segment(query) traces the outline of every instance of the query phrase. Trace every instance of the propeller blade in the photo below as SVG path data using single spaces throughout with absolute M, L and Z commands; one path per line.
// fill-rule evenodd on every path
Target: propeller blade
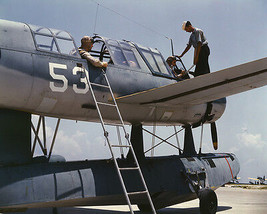
M 214 149 L 217 150 L 218 148 L 218 139 L 216 125 L 214 121 L 212 124 L 211 122 L 211 133 L 213 145 Z

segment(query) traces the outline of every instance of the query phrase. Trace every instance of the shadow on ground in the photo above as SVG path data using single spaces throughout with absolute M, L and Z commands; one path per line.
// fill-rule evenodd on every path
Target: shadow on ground
M 58 208 L 58 214 L 124 214 L 129 213 L 128 211 L 110 210 L 97 209 L 83 208 Z M 158 214 L 178 214 L 176 213 L 183 214 L 200 214 L 198 206 L 193 208 L 165 208 L 157 211 Z M 30 209 L 26 212 L 23 213 L 25 214 L 55 214 L 51 208 L 44 208 L 42 209 Z M 227 210 L 232 209 L 232 207 L 226 206 L 219 206 L 217 211 L 219 214 L 219 212 Z M 146 212 L 146 213 L 138 211 L 134 213 L 143 214 L 150 214 Z M 11 214 L 19 214 L 17 213 L 8 213 Z

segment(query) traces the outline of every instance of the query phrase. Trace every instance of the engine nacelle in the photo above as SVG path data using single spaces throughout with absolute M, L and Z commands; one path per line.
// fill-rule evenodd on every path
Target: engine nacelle
M 217 100 L 210 102 L 212 103 L 207 105 L 212 105 L 210 114 L 212 119 L 207 121 L 207 122 L 212 123 L 210 122 L 214 122 L 220 118 L 223 114 L 225 110 L 226 106 L 226 98 L 222 98 Z

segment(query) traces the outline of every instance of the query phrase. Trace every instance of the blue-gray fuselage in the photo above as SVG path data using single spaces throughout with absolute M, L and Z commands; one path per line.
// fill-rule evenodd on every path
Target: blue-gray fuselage
M 42 115 L 76 120 L 93 121 L 100 121 L 96 109 L 90 107 L 94 106 L 94 102 L 86 80 L 86 74 L 90 77 L 91 82 L 103 84 L 104 79 L 102 73 L 102 69 L 94 67 L 84 59 L 77 55 L 76 46 L 71 36 L 64 31 L 54 32 L 56 30 L 49 32 L 48 28 L 43 28 L 20 23 L 10 22 L 2 20 L 0 25 L 1 31 L 1 39 L 0 43 L 1 53 L 0 67 L 1 71 L 0 86 L 0 107 L 18 110 Z M 112 89 L 116 97 L 123 96 L 175 83 L 177 82 L 162 56 L 157 50 L 141 47 L 136 44 L 123 42 L 103 38 L 96 40 L 111 51 L 107 57 L 108 50 L 96 51 L 99 57 L 109 60 L 109 64 L 106 70 Z M 142 105 L 118 103 L 124 121 L 131 124 L 136 123 L 141 123 L 145 125 L 151 125 L 156 121 L 158 125 L 176 125 L 193 124 L 202 120 L 207 109 L 207 104 L 189 105 L 162 106 L 155 104 Z M 225 98 L 218 101 L 214 101 L 212 107 L 211 114 L 213 114 L 212 122 L 220 118 L 224 111 L 226 103 Z M 110 98 L 109 93 L 103 89 L 99 88 L 96 95 L 104 102 L 108 102 Z M 123 62 L 121 58 L 130 52 L 138 66 L 132 66 Z M 116 120 L 113 114 L 107 110 L 107 119 L 112 121 Z M 67 54 L 62 49 L 69 45 L 70 46 Z M 81 64 L 85 69 L 80 68 Z

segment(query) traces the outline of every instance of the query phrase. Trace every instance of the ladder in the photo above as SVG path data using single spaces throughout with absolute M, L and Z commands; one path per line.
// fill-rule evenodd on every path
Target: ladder
M 150 195 L 139 164 L 137 159 L 132 145 L 129 138 L 129 134 L 127 132 L 120 112 L 112 90 L 108 79 L 105 71 L 102 68 L 102 73 L 105 79 L 107 85 L 100 84 L 94 83 L 89 81 L 89 76 L 84 67 L 82 68 L 85 73 L 86 79 L 90 89 L 99 116 L 106 140 L 108 144 L 112 157 L 114 161 L 115 165 L 125 197 L 131 214 L 134 214 L 132 206 L 130 199 L 130 196 L 139 195 L 146 195 L 150 205 L 152 213 L 156 214 L 155 208 Z M 143 191 L 128 192 L 122 175 L 122 171 L 134 171 L 135 169 L 138 173 L 144 189 Z M 128 148 L 132 154 L 134 162 L 137 165 L 133 167 L 120 167 L 117 160 L 114 155 L 114 148 Z M 106 125 L 111 125 L 119 127 L 122 127 L 126 141 L 126 145 L 118 144 L 111 144 L 109 138 L 109 134 L 106 130 Z M 119 123 L 109 123 L 105 121 L 101 112 L 100 106 L 107 106 L 115 109 L 116 114 L 117 113 Z M 113 103 L 99 102 L 96 97 L 93 86 L 105 88 L 109 89 L 109 92 L 111 95 Z

